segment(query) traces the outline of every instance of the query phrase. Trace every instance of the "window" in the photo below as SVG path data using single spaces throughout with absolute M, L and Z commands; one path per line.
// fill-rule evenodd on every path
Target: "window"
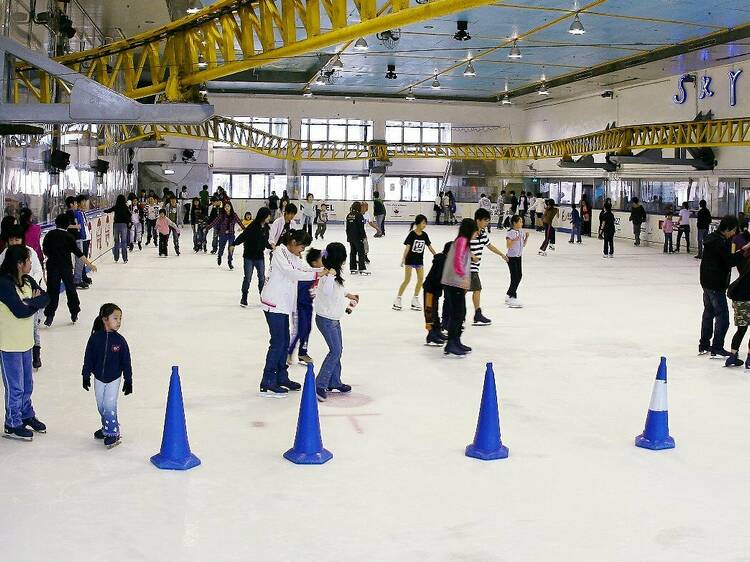
M 400 177 L 393 176 L 385 178 L 385 183 L 383 196 L 385 200 L 402 201 L 433 201 L 437 196 L 440 178 L 434 177 Z
M 356 119 L 320 119 L 304 118 L 301 124 L 301 136 L 303 141 L 322 142 L 330 141 L 341 142 L 368 141 L 372 139 L 372 134 L 373 122 Z
M 344 199 L 344 184 L 345 176 L 328 176 L 327 180 L 328 180 L 327 184 L 326 199 L 335 199 L 337 200 Z
M 267 186 L 267 180 L 268 176 L 265 174 L 251 174 L 251 182 L 250 197 L 257 199 L 263 199 L 267 198 L 267 193 L 266 188 Z M 269 191 L 268 195 L 270 195 Z
M 232 174 L 232 187 L 230 195 L 234 198 L 246 198 L 250 197 L 250 176 L 246 174 Z
M 419 201 L 434 201 L 437 196 L 438 192 L 438 186 L 439 178 L 421 178 L 420 197 Z
M 386 121 L 386 142 L 391 143 L 446 143 L 451 142 L 451 123 L 446 123 L 403 121 Z
M 219 186 L 223 187 L 231 197 L 231 174 L 225 173 L 213 173 L 212 189 L 215 192 Z
M 385 200 L 397 201 L 401 201 L 401 185 L 400 178 L 394 177 L 386 177 L 385 180 L 384 191 L 386 192 L 383 194 Z

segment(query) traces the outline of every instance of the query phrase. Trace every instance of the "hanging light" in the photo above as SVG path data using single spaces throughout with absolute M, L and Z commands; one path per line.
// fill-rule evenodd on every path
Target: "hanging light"
M 457 22 L 457 31 L 454 35 L 454 39 L 458 41 L 467 41 L 471 39 L 471 37 L 467 30 L 468 30 L 468 21 L 462 20 Z
M 188 8 L 186 9 L 186 13 L 190 14 L 194 14 L 199 12 L 201 9 L 202 8 L 193 7 L 192 8 Z
M 208 95 L 208 91 L 207 86 L 205 83 L 202 83 L 199 87 L 198 93 L 203 96 L 207 96 Z
M 207 68 L 207 64 L 204 59 L 202 55 L 200 55 L 198 59 L 198 63 L 197 65 L 198 69 L 203 69 Z
M 505 94 L 502 99 L 501 104 L 504 105 L 512 105 L 513 102 L 510 99 L 508 94 Z
M 546 96 L 550 94 L 546 86 L 546 83 L 543 81 L 538 91 L 537 90 L 538 95 L 542 96 Z
M 417 99 L 416 98 L 411 87 L 410 87 L 408 92 L 405 98 L 408 101 L 414 101 Z
M 476 76 L 476 72 L 473 65 L 471 59 L 468 63 L 466 68 L 463 73 L 463 76 L 468 77 L 474 77 Z
M 305 87 L 303 91 L 303 97 L 307 97 L 308 98 L 313 96 L 313 93 L 309 86 L 305 86 Z
M 326 83 L 323 77 L 322 73 L 318 73 L 314 82 L 315 85 L 325 85 Z
M 574 19 L 574 20 L 571 24 L 568 31 L 570 34 L 577 35 L 581 35 L 585 33 L 585 29 L 581 21 L 580 16 L 577 12 Z
M 333 68 L 338 69 L 342 69 L 344 66 L 343 62 L 340 57 L 341 56 L 337 55 L 331 65 L 332 67 Z
M 361 37 L 355 42 L 354 47 L 354 49 L 358 51 L 366 51 L 370 48 L 366 40 L 362 37 Z
M 508 55 L 508 58 L 513 59 L 521 59 L 522 57 L 521 51 L 517 45 L 517 40 L 514 40 L 512 46 Z
M 433 81 L 431 85 L 431 88 L 435 90 L 439 90 L 441 87 L 441 85 L 436 74 Z

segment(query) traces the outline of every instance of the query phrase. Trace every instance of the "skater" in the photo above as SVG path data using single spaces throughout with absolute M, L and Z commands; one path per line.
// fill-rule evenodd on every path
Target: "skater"
M 439 311 L 440 301 L 443 291 L 441 280 L 446 256 L 449 251 L 451 242 L 445 244 L 443 251 L 434 255 L 431 267 L 425 279 L 423 286 L 424 292 L 423 296 L 424 302 L 425 327 L 427 331 L 426 341 L 426 345 L 436 345 L 443 346 L 446 340 L 443 336 L 441 329 L 441 320 Z
M 115 263 L 119 262 L 120 256 L 122 253 L 123 263 L 128 263 L 128 233 L 131 225 L 132 215 L 130 208 L 128 208 L 126 198 L 124 194 L 118 195 L 114 206 L 103 211 L 106 213 L 114 212 L 113 227 L 113 236 L 114 242 L 112 250 Z
M 211 208 L 208 215 L 207 222 L 208 224 L 212 224 L 218 217 L 223 207 L 221 199 L 216 195 L 211 198 Z M 218 250 L 219 234 L 218 226 L 214 226 L 212 234 L 212 247 L 211 254 L 216 254 Z
M 681 240 L 684 234 L 685 238 L 686 252 L 690 254 L 690 214 L 688 202 L 683 202 L 682 207 L 679 212 L 678 223 L 678 232 L 675 252 L 679 254 L 680 250 Z
M 450 321 L 448 333 L 448 340 L 444 350 L 445 356 L 452 356 L 462 357 L 473 350 L 468 346 L 466 346 L 460 341 L 466 314 L 465 295 L 470 286 L 470 276 L 469 265 L 471 260 L 470 241 L 478 235 L 478 229 L 475 220 L 466 218 L 460 223 L 458 235 L 452 244 L 446 257 L 442 278 L 443 291 L 450 311 Z
M 246 211 L 242 220 L 242 221 L 241 225 L 243 230 L 244 230 L 252 224 L 253 220 L 252 214 L 250 211 Z
M 365 226 L 370 226 L 375 232 L 376 237 L 380 232 L 377 225 L 377 224 L 369 211 L 369 204 L 366 202 L 360 202 L 361 206 L 361 210 Z M 363 241 L 364 249 L 365 263 L 368 264 L 370 263 L 369 256 L 369 243 L 366 228 L 365 229 L 365 237 Z
M 349 315 L 359 302 L 359 295 L 345 292 L 342 270 L 345 265 L 347 256 L 345 247 L 341 243 L 335 242 L 328 245 L 324 251 L 322 261 L 324 274 L 320 279 L 314 305 L 316 326 L 321 333 L 329 349 L 316 378 L 316 393 L 319 401 L 325 401 L 328 396 L 328 392 L 335 391 L 346 393 L 351 392 L 351 386 L 342 382 L 341 377 L 341 359 L 343 347 L 340 319 L 345 311 Z
M 640 246 L 641 241 L 640 237 L 643 223 L 647 222 L 647 217 L 646 212 L 638 197 L 632 197 L 632 205 L 630 213 L 629 220 L 632 224 L 634 237 L 634 246 Z
M 425 249 L 429 249 L 434 257 L 436 253 L 431 244 L 431 240 L 425 231 L 427 224 L 427 219 L 424 215 L 420 214 L 415 217 L 409 233 L 404 241 L 404 249 L 400 266 L 404 269 L 404 279 L 399 288 L 397 296 L 391 308 L 398 311 L 402 309 L 402 296 L 411 281 L 412 269 L 416 274 L 417 280 L 411 305 L 411 309 L 417 311 L 423 310 L 419 298 L 424 279 L 424 257 Z
M 76 220 L 80 227 L 78 234 L 77 244 L 84 255 L 88 257 L 91 241 L 91 233 L 88 224 L 86 213 L 89 208 L 89 196 L 85 194 L 79 194 L 76 198 Z M 83 261 L 80 259 L 76 259 L 74 269 L 74 283 L 78 289 L 87 289 L 91 283 L 91 279 L 86 276 Z
M 535 217 L 534 226 L 536 231 L 540 232 L 544 231 L 543 217 L 547 206 L 547 200 L 540 195 L 536 197 L 535 208 Z
M 736 327 L 736 332 L 732 339 L 730 356 L 726 358 L 725 367 L 738 367 L 743 365 L 743 361 L 738 356 L 741 344 L 750 323 L 750 270 L 746 269 L 735 281 L 728 286 L 727 295 L 732 301 L 732 306 L 734 314 L 734 323 Z M 750 347 L 744 364 L 746 369 L 750 369 Z
M 701 259 L 703 250 L 703 242 L 708 233 L 708 230 L 711 224 L 712 218 L 710 210 L 707 207 L 706 200 L 700 200 L 699 205 L 699 209 L 697 215 L 697 234 L 698 254 L 694 257 L 697 259 Z
M 504 227 L 505 221 L 505 203 L 507 194 L 505 190 L 502 190 L 497 198 L 496 205 L 498 215 L 497 228 L 498 230 Z
M 703 259 L 700 264 L 700 281 L 703 292 L 703 307 L 698 355 L 710 353 L 713 360 L 729 357 L 730 353 L 724 349 L 724 341 L 729 325 L 729 317 L 726 294 L 732 267 L 740 264 L 744 253 L 750 250 L 750 243 L 745 244 L 735 252 L 731 252 L 730 241 L 736 234 L 738 227 L 738 218 L 730 214 L 722 218 L 717 230 L 707 235 L 704 241 Z
M 371 273 L 366 269 L 364 241 L 366 237 L 365 226 L 365 220 L 361 212 L 361 202 L 355 201 L 352 205 L 350 211 L 345 220 L 347 240 L 350 248 L 350 273 L 353 275 L 358 273 L 362 275 L 368 275 Z
M 573 244 L 575 242 L 582 244 L 581 235 L 581 216 L 579 212 L 576 208 L 576 203 L 571 203 L 571 234 L 570 238 L 569 243 Z
M 443 192 L 440 192 L 437 196 L 435 200 L 433 209 L 436 217 L 435 224 L 439 225 L 441 224 L 440 219 L 441 215 L 443 211 Z
M 325 233 L 327 229 L 328 215 L 328 205 L 324 203 L 320 205 L 320 209 L 318 214 L 316 231 L 314 239 L 324 239 Z M 375 237 L 378 237 L 377 233 Z
M 612 209 L 611 203 L 605 203 L 603 214 L 601 218 L 600 230 L 601 230 L 604 242 L 603 251 L 603 258 L 614 258 L 614 252 L 615 218 Z
M 58 306 L 60 293 L 59 288 L 61 281 L 65 288 L 68 307 L 73 324 L 77 321 L 80 310 L 80 302 L 73 281 L 73 271 L 70 257 L 74 255 L 82 258 L 86 266 L 93 272 L 97 271 L 96 267 L 81 251 L 77 246 L 73 237 L 67 229 L 70 224 L 70 216 L 64 212 L 56 217 L 55 222 L 56 228 L 46 234 L 43 241 L 43 250 L 46 257 L 47 277 L 47 287 L 55 289 L 49 291 L 49 301 L 44 311 L 45 317 L 45 326 L 51 326 Z
M 508 265 L 510 276 L 510 284 L 505 299 L 506 305 L 510 308 L 522 308 L 523 306 L 517 295 L 517 290 L 520 284 L 522 277 L 522 256 L 523 250 L 528 241 L 529 233 L 522 233 L 523 224 L 523 220 L 520 216 L 516 215 L 511 218 L 511 228 L 506 235 L 507 257 L 506 261 Z
M 0 268 L 0 369 L 5 389 L 5 406 L 4 437 L 30 441 L 34 438 L 32 432 L 46 433 L 46 425 L 36 418 L 31 399 L 33 384 L 32 349 L 34 345 L 33 326 L 35 313 L 48 303 L 48 297 L 29 275 L 32 267 L 31 252 L 25 245 L 14 245 L 8 247 Z M 68 215 L 61 215 L 68 221 Z M 70 243 L 75 246 L 71 237 Z
M 257 272 L 258 290 L 261 294 L 265 283 L 265 267 L 264 254 L 266 249 L 271 249 L 268 239 L 269 232 L 268 223 L 271 219 L 272 214 L 269 208 L 263 207 L 257 211 L 255 220 L 235 239 L 235 245 L 243 244 L 243 265 L 244 275 L 242 284 L 240 305 L 244 308 L 248 306 L 247 298 L 250 284 L 252 280 L 253 270 Z
M 316 214 L 316 207 L 313 194 L 308 193 L 305 200 L 301 205 L 302 217 L 302 229 L 312 236 L 312 227 Z
M 324 270 L 311 270 L 303 266 L 299 256 L 311 242 L 311 237 L 303 230 L 295 230 L 288 233 L 282 242 L 272 252 L 270 275 L 261 293 L 261 305 L 270 331 L 270 340 L 260 387 L 261 396 L 284 397 L 291 390 L 299 390 L 302 385 L 289 379 L 287 361 L 287 353 L 290 345 L 289 316 L 294 310 L 297 291 L 297 282 L 301 280 L 315 280 Z
M 545 236 L 544 240 L 539 250 L 538 255 L 545 256 L 547 255 L 546 251 L 549 246 L 550 251 L 555 251 L 555 229 L 553 225 L 555 219 L 558 213 L 558 210 L 555 206 L 554 200 L 550 199 L 546 199 L 546 208 L 542 220 L 544 226 Z
M 9 235 L 8 246 L 23 246 L 30 250 L 31 269 L 28 275 L 42 288 L 46 286 L 43 267 L 35 251 L 29 246 L 24 244 L 24 232 L 23 228 L 20 224 L 13 227 L 9 230 Z M 32 349 L 32 365 L 35 370 L 41 369 L 41 351 L 40 326 L 43 314 L 41 310 L 37 310 L 34 316 L 33 325 L 33 329 L 34 345 Z M 5 257 L 7 248 L 0 253 L 0 265 Z
M 41 244 L 41 238 L 42 230 L 40 225 L 32 222 L 32 213 L 30 209 L 26 207 L 20 210 L 18 223 L 23 228 L 24 232 L 23 238 L 25 244 L 33 249 L 36 253 L 40 263 L 44 266 L 44 262 L 45 260 Z M 84 277 L 84 281 L 88 278 Z M 87 255 L 89 253 L 83 252 Z
M 204 215 L 208 213 L 209 201 L 210 195 L 208 189 L 208 185 L 204 184 L 199 194 L 200 205 L 203 210 Z
M 190 213 L 190 222 L 193 234 L 193 238 L 194 252 L 198 252 L 202 250 L 207 253 L 206 238 L 206 215 L 202 206 L 198 198 L 194 198 L 192 202 Z
M 479 208 L 474 215 L 479 231 L 477 236 L 471 240 L 470 248 L 471 250 L 471 280 L 469 290 L 472 294 L 472 300 L 474 308 L 473 326 L 485 326 L 491 324 L 491 320 L 483 315 L 481 307 L 481 296 L 482 286 L 479 273 L 483 252 L 485 247 L 500 257 L 507 262 L 507 256 L 492 244 L 490 242 L 488 231 L 491 220 L 491 216 L 490 211 L 484 208 Z
M 165 209 L 159 209 L 159 216 L 156 222 L 156 228 L 159 238 L 158 242 L 159 256 L 168 257 L 168 244 L 169 234 L 173 228 L 175 233 L 178 233 L 177 226 L 174 222 L 167 218 L 166 211 Z
M 297 294 L 296 309 L 290 319 L 290 326 L 291 330 L 287 364 L 291 366 L 294 361 L 294 351 L 299 347 L 297 359 L 299 363 L 310 364 L 313 360 L 308 353 L 308 342 L 312 327 L 313 305 L 318 279 L 314 280 L 299 280 L 297 286 Z M 322 269 L 322 251 L 310 247 L 306 256 L 306 262 L 312 269 Z
M 274 220 L 270 228 L 269 235 L 269 241 L 273 249 L 279 244 L 285 234 L 289 232 L 291 228 L 291 223 L 296 216 L 298 211 L 296 206 L 292 203 L 287 203 L 281 213 L 281 216 Z
M 385 228 L 386 208 L 382 199 L 381 199 L 378 191 L 373 191 L 373 197 L 374 213 L 375 221 L 378 227 L 379 233 L 375 235 L 376 238 L 385 236 Z
M 135 198 L 131 200 L 130 212 L 131 216 L 130 241 L 129 249 L 132 251 L 137 243 L 138 250 L 142 250 L 143 228 L 144 218 L 143 209 Z
M 177 203 L 177 199 L 175 195 L 170 193 L 169 198 L 169 203 L 164 208 L 167 214 L 167 218 L 176 225 L 180 224 L 179 215 L 179 207 Z M 179 226 L 170 229 L 170 235 L 172 236 L 175 253 L 178 257 L 180 254 L 179 239 L 181 231 Z
M 582 195 L 580 202 L 580 210 L 582 222 L 582 235 L 586 236 L 591 237 L 591 208 L 589 203 L 585 195 Z
M 674 226 L 671 213 L 666 213 L 664 221 L 663 219 L 661 227 L 664 236 L 664 240 L 663 253 L 673 253 L 673 234 Z
M 82 371 L 82 385 L 86 392 L 90 390 L 92 373 L 94 377 L 94 387 L 97 405 L 101 420 L 101 427 L 93 433 L 94 439 L 101 439 L 106 448 L 110 449 L 120 444 L 121 433 L 117 413 L 117 400 L 122 378 L 123 382 L 122 390 L 125 397 L 133 392 L 131 358 L 127 340 L 118 332 L 122 322 L 122 311 L 116 304 L 107 303 L 102 305 L 94 322 L 86 347 Z
M 529 202 L 528 198 L 522 189 L 519 196 L 518 209 L 518 213 L 521 218 L 525 226 L 526 217 L 529 207 Z
M 230 270 L 234 270 L 233 263 L 233 250 L 235 243 L 235 225 L 242 229 L 242 223 L 237 214 L 235 213 L 231 202 L 227 201 L 213 221 L 208 223 L 206 230 L 213 228 L 215 232 L 218 232 L 219 239 L 219 243 L 217 259 L 217 264 L 221 266 L 224 250 L 228 245 L 227 254 L 227 263 Z
M 159 211 L 160 207 L 153 195 L 148 198 L 144 212 L 146 219 L 146 246 L 148 246 L 153 238 L 154 245 L 157 246 L 156 221 L 159 216 Z
M 270 217 L 271 221 L 275 221 L 279 205 L 279 198 L 274 190 L 268 198 L 268 208 L 271 212 Z

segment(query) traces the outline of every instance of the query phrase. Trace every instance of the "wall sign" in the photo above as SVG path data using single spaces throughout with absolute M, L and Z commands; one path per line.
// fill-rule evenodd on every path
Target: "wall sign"
M 688 74 L 678 77 L 677 92 L 672 98 L 673 102 L 680 105 L 685 103 L 688 99 L 688 95 L 685 83 L 694 82 L 694 78 Z M 738 79 L 743 72 L 742 68 L 728 72 L 728 83 L 729 105 L 733 107 L 737 105 L 737 85 Z M 698 94 L 698 99 L 702 100 L 708 98 L 713 97 L 715 93 L 712 82 L 712 77 L 704 75 L 700 84 Z

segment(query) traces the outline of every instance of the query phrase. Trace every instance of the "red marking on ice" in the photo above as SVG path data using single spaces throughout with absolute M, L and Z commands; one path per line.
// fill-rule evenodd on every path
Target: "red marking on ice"
M 358 417 L 373 416 L 378 416 L 381 414 L 375 413 L 351 414 L 330 414 L 324 413 L 319 415 L 322 417 L 344 417 L 348 418 L 351 424 L 355 431 L 359 434 L 365 433 L 364 428 L 359 424 Z
M 265 422 L 259 421 L 254 421 L 252 422 L 251 423 L 252 427 L 258 427 L 256 428 L 265 427 Z
M 372 402 L 372 398 L 364 394 L 352 393 L 339 393 L 335 391 L 332 391 L 328 393 L 329 400 L 324 404 L 327 406 L 343 408 L 353 408 L 363 406 Z

